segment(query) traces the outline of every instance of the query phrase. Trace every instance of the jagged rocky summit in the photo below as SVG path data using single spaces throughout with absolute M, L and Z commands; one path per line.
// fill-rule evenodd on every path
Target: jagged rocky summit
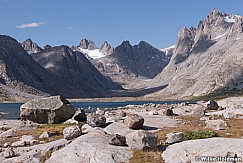
M 204 21 L 200 21 L 197 28 L 192 27 L 188 30 L 185 26 L 179 31 L 177 40 L 174 51 L 169 64 L 153 81 L 154 86 L 162 83 L 168 86 L 163 90 L 152 95 L 152 96 L 157 95 L 172 98 L 188 98 L 194 96 L 202 96 L 210 94 L 219 94 L 229 92 L 234 92 L 241 91 L 243 87 L 242 69 L 243 37 L 243 17 L 231 14 L 227 14 L 213 9 Z
M 28 39 L 21 43 L 22 46 L 28 54 L 37 53 L 43 50 L 41 49 L 43 48 L 41 48 L 35 43 L 30 39 Z

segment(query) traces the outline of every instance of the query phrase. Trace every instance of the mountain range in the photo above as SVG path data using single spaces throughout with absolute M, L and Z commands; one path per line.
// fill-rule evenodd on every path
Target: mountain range
M 29 38 L 21 44 L 8 36 L 0 36 L 0 50 L 1 61 L 0 65 L 1 91 L 4 95 L 9 96 L 13 99 L 25 99 L 40 96 L 45 96 L 59 94 L 65 97 L 72 98 L 99 97 L 108 97 L 121 96 L 118 92 L 137 91 L 136 96 L 154 97 L 166 99 L 189 99 L 197 97 L 235 93 L 242 93 L 243 83 L 243 45 L 243 17 L 238 15 L 228 14 L 213 9 L 206 17 L 205 20 L 199 22 L 198 26 L 189 28 L 183 27 L 179 32 L 175 45 L 164 49 L 158 49 L 143 40 L 137 45 L 131 45 L 129 41 L 123 41 L 118 47 L 112 47 L 106 40 L 99 49 L 92 40 L 81 39 L 79 45 L 70 47 L 64 45 L 53 47 L 49 45 L 41 48 Z M 144 89 L 148 93 L 141 93 Z M 132 96 L 135 94 L 128 94 L 125 96 Z

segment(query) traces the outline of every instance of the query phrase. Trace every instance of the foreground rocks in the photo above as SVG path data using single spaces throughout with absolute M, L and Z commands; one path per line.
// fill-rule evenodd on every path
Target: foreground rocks
M 177 105 L 165 107 L 161 107 L 158 105 L 144 105 L 142 108 L 136 107 L 123 111 L 119 110 L 115 110 L 103 113 L 92 113 L 87 115 L 82 111 L 76 112 L 75 116 L 78 116 L 83 120 L 87 117 L 87 124 L 83 125 L 81 128 L 77 125 L 66 127 L 63 131 L 64 138 L 61 144 L 56 144 L 56 140 L 48 144 L 46 140 L 52 140 L 50 133 L 44 132 L 42 135 L 34 138 L 42 138 L 36 143 L 31 143 L 31 141 L 37 141 L 28 133 L 24 135 L 14 142 L 12 141 L 2 144 L 3 150 L 0 149 L 0 162 L 17 162 L 21 161 L 28 162 L 41 162 L 47 153 L 51 157 L 44 161 L 48 163 L 57 162 L 86 162 L 99 163 L 107 162 L 111 163 L 124 162 L 129 162 L 129 160 L 132 156 L 132 150 L 157 149 L 158 137 L 157 139 L 156 131 L 166 128 L 174 127 L 183 125 L 184 118 L 183 120 L 178 119 L 174 112 L 181 113 L 182 116 L 192 115 L 195 116 L 200 116 L 196 119 L 203 115 L 206 107 L 201 104 L 188 104 L 184 105 Z M 173 133 L 173 130 L 169 130 L 166 141 L 159 142 L 169 146 L 166 150 L 178 144 L 183 144 L 184 136 L 182 132 Z M 215 130 L 223 130 L 226 124 L 223 120 L 215 120 L 213 116 L 208 117 L 206 116 L 199 119 L 205 121 L 206 128 L 211 128 Z M 36 123 L 23 122 L 26 126 L 21 127 L 20 130 L 25 129 L 34 129 L 30 126 Z M 187 149 L 184 157 L 187 157 L 195 147 Z M 227 155 L 234 155 L 235 151 L 228 151 Z M 10 129 L 8 133 L 13 133 L 18 130 Z M 189 162 L 194 162 L 189 159 L 184 159 Z M 159 135 L 164 134 L 163 135 L 167 134 L 162 131 Z M 174 159 L 165 162 L 174 162 Z M 179 158 L 177 162 L 183 162 Z M 76 121 L 73 116 L 71 120 Z M 4 157 L 4 151 L 7 154 L 5 154 L 7 158 Z M 5 134 L 8 132 L 4 132 L 0 136 Z M 38 143 L 42 143 L 44 144 L 34 145 Z M 14 147 L 11 152 L 10 147 Z M 174 156 L 178 158 L 182 156 Z M 15 128 L 20 128 L 16 126 Z
M 62 163 L 70 162 L 75 163 L 84 163 L 88 162 L 93 163 L 109 163 L 128 162 L 129 158 L 133 157 L 132 156 L 132 152 L 129 147 L 122 147 L 111 145 L 109 143 L 109 136 L 105 134 L 105 132 L 101 130 L 94 130 L 96 131 L 92 131 L 85 135 L 81 136 L 76 139 L 71 143 L 64 148 L 59 150 L 59 151 L 54 152 L 50 158 L 45 162 L 47 163 L 51 163 L 55 162 Z
M 190 163 L 202 162 L 200 156 L 210 156 L 215 157 L 219 156 L 223 157 L 228 156 L 230 152 L 231 153 L 236 154 L 238 158 L 239 157 L 243 158 L 243 151 L 242 149 L 243 139 L 223 138 L 211 138 L 207 139 L 195 140 L 185 141 L 180 143 L 174 144 L 166 148 L 167 149 L 163 152 L 162 156 L 166 163 L 185 163 L 192 162 Z M 198 159 L 197 161 L 195 160 Z
M 42 98 L 37 100 L 33 100 L 28 102 L 24 104 L 20 107 L 20 116 L 34 122 L 42 124 L 46 124 L 61 123 L 71 118 L 75 113 L 75 111 L 70 102 L 59 96 L 51 96 L 53 97 Z
M 28 147 L 23 147 L 13 148 L 15 149 L 8 148 L 4 149 L 4 151 L 2 155 L 2 153 L 0 153 L 0 162 L 3 163 L 17 163 L 21 162 L 28 163 L 38 163 L 42 160 L 44 155 L 45 155 L 49 152 L 54 152 L 59 149 L 64 147 L 68 144 L 70 143 L 70 142 L 64 139 L 60 139 L 49 143 L 41 144 L 36 145 Z M 7 157 L 1 157 L 4 154 Z

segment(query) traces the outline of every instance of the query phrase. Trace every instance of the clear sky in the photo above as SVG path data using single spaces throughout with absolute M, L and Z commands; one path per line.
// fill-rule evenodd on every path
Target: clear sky
M 133 44 L 137 44 L 142 40 L 146 41 L 154 46 L 158 48 L 163 48 L 175 43 L 178 32 L 183 26 L 189 27 L 198 25 L 199 20 L 204 20 L 213 7 L 226 13 L 231 13 L 239 15 L 243 15 L 243 0 L 0 0 L 0 34 L 9 35 L 21 42 L 30 37 L 35 42 L 41 46 L 48 44 L 53 46 L 62 44 L 69 45 L 78 45 L 82 38 L 86 38 L 94 41 L 99 48 L 104 41 L 108 41 L 113 46 L 117 46 L 124 40 L 128 40 Z

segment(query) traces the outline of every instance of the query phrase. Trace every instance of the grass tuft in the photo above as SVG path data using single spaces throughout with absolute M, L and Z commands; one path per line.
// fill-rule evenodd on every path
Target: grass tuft
M 216 131 L 206 130 L 199 130 L 197 131 L 185 131 L 183 132 L 184 136 L 184 140 L 191 140 L 200 139 L 204 139 L 214 137 L 218 137 L 219 135 Z

